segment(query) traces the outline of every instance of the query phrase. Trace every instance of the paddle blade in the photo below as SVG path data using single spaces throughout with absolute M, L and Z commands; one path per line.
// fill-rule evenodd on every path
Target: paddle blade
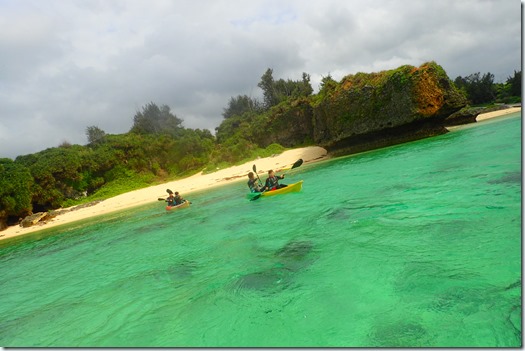
M 262 193 L 249 193 L 248 195 L 247 193 L 247 198 L 251 201 L 253 201 L 259 199 L 261 197 Z
M 256 165 L 254 164 L 252 168 L 255 173 L 257 173 L 256 169 Z
M 303 161 L 303 159 L 300 159 L 296 161 L 291 168 L 292 169 L 296 168 L 302 165 Z
M 257 195 L 251 198 L 250 201 L 254 201 L 260 198 L 261 196 L 261 194 Z
M 172 194 L 174 192 L 172 190 L 168 189 L 166 189 L 166 191 L 168 194 Z
M 165 201 L 165 199 L 164 198 L 160 198 L 159 196 L 158 201 Z

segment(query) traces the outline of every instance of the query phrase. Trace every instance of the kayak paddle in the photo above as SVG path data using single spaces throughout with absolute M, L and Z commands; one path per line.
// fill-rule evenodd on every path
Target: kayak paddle
M 262 187 L 262 182 L 259 177 L 257 171 L 255 163 L 252 168 L 258 179 L 260 187 L 261 185 Z M 260 194 L 256 195 L 252 198 L 249 200 L 252 201 L 256 200 L 261 197 L 262 191 Z
M 259 177 L 256 169 L 256 165 L 254 164 L 252 168 L 257 177 L 259 181 L 259 184 L 262 185 L 262 182 Z
M 291 169 L 297 168 L 298 167 L 302 165 L 303 161 L 303 159 L 301 159 L 297 160 L 292 166 Z

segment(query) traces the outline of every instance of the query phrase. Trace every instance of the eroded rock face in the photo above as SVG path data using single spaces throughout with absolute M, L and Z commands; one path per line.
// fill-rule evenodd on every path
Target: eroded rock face
M 503 104 L 490 107 L 470 107 L 468 106 L 452 114 L 445 119 L 445 126 L 451 126 L 472 123 L 476 122 L 476 119 L 479 114 L 491 112 L 510 108 L 513 106 Z
M 419 67 L 404 66 L 394 70 L 368 74 L 360 73 L 343 78 L 340 84 L 323 99 L 313 111 L 314 141 L 330 151 L 352 146 L 357 147 L 360 151 L 435 135 L 447 132 L 443 127 L 444 121 L 448 116 L 466 106 L 467 102 L 465 98 L 454 86 L 442 68 L 431 61 Z
M 316 95 L 273 107 L 267 117 L 264 127 L 265 132 L 257 135 L 255 141 L 264 147 L 272 143 L 278 143 L 286 147 L 314 144 L 324 147 L 333 155 L 359 152 L 446 133 L 446 119 L 467 105 L 467 100 L 455 87 L 442 68 L 433 61 L 419 67 L 403 66 L 397 69 L 375 73 L 360 73 L 346 76 L 339 82 L 334 81 L 325 87 Z

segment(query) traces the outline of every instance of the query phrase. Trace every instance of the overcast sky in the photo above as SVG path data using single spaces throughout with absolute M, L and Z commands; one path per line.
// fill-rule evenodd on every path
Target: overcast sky
M 261 92 L 257 85 L 267 68 L 273 68 L 273 79 L 301 80 L 303 71 L 310 74 L 314 92 L 318 91 L 320 79 L 330 74 L 336 81 L 349 74 L 376 72 L 408 64 L 416 66 L 432 60 L 441 65 L 452 79 L 478 72 L 494 74 L 496 82 L 503 82 L 521 68 L 521 2 L 516 0 L 313 0 L 279 1 L 265 0 L 224 1 L 218 0 L 0 0 L 0 158 L 32 153 L 67 142 L 83 145 L 87 144 L 86 127 L 95 125 L 111 135 L 129 132 L 136 112 L 149 102 L 169 106 L 173 114 L 182 119 L 184 127 L 214 130 L 222 120 L 222 113 L 231 96 L 244 95 L 260 98 Z

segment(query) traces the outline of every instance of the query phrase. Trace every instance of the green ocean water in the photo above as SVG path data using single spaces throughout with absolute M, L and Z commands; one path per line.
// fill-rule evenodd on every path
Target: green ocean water
M 245 197 L 247 189 L 244 181 L 207 191 L 184 195 L 194 203 L 190 208 L 166 214 L 161 202 L 57 229 L 51 229 L 26 238 L 0 244 L 0 345 L 7 347 L 153 347 L 157 346 L 298 347 L 518 347 L 522 346 L 521 121 L 519 113 L 507 117 L 471 125 L 441 136 L 351 156 L 302 166 L 287 173 L 286 183 L 304 180 L 302 192 L 248 201 Z

